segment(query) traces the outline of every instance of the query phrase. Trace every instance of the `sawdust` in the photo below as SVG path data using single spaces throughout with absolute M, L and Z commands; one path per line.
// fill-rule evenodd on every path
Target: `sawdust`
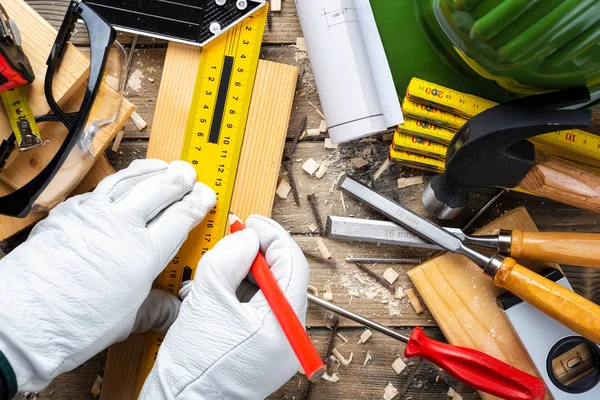
M 410 303 L 408 299 L 404 297 L 400 298 L 396 298 L 396 293 L 391 293 L 372 278 L 363 273 L 353 271 L 340 275 L 340 282 L 343 288 L 347 290 L 349 296 L 376 302 L 387 305 L 388 311 L 390 317 L 399 317 Z M 404 293 L 398 290 L 397 293 Z
M 142 83 L 145 77 L 145 76 L 142 70 L 138 69 L 139 70 L 136 70 L 131 73 L 127 82 L 127 89 L 131 90 L 135 92 L 139 92 L 142 88 Z

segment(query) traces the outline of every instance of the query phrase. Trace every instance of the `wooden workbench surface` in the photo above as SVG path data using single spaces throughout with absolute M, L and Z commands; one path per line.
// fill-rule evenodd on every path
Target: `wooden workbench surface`
M 323 145 L 325 135 L 304 139 L 298 146 L 293 169 L 300 186 L 302 205 L 297 207 L 291 199 L 275 199 L 273 217 L 289 231 L 303 248 L 316 251 L 316 235 L 308 228 L 314 222 L 306 196 L 313 190 L 317 195 L 321 214 L 363 217 L 376 217 L 366 207 L 347 197 L 342 200 L 340 192 L 332 187 L 341 170 L 365 178 L 385 160 L 390 143 L 378 138 L 375 143 L 360 142 L 342 145 L 336 150 L 326 150 Z M 405 345 L 376 333 L 366 344 L 356 344 L 364 329 L 347 320 L 341 320 L 340 332 L 348 339 L 348 344 L 336 337 L 336 346 L 344 356 L 354 353 L 354 360 L 350 366 L 338 369 L 339 383 L 319 382 L 312 390 L 311 399 L 381 399 L 385 386 L 390 383 L 407 393 L 396 398 L 429 399 L 448 399 L 446 393 L 450 385 L 467 400 L 480 398 L 474 390 L 458 382 L 426 361 L 416 368 L 417 360 L 409 360 L 407 369 L 398 376 L 391 367 L 392 362 L 402 354 Z M 428 252 L 417 254 L 406 249 L 383 246 L 342 243 L 324 240 L 338 263 L 336 268 L 311 261 L 311 284 L 323 291 L 326 284 L 332 285 L 334 301 L 381 323 L 407 332 L 414 326 L 426 327 L 427 333 L 441 340 L 442 336 L 428 310 L 418 316 L 405 298 L 397 303 L 382 289 L 373 284 L 361 284 L 354 275 L 370 280 L 350 263 L 343 263 L 346 256 L 430 256 Z M 140 133 L 130 121 L 126 127 L 125 137 L 118 152 L 108 151 L 109 159 L 118 170 L 126 167 L 132 160 L 145 157 L 166 49 L 165 44 L 149 39 L 140 39 L 133 61 L 127 95 L 150 126 Z M 273 13 L 273 27 L 265 33 L 262 58 L 299 66 L 301 71 L 290 126 L 290 136 L 303 117 L 308 116 L 308 128 L 318 128 L 321 118 L 316 110 L 321 110 L 318 95 L 306 53 L 297 51 L 295 38 L 302 35 L 292 0 L 284 0 L 281 13 Z M 476 225 L 480 226 L 520 205 L 526 206 L 540 230 L 579 231 L 590 232 L 599 231 L 600 215 L 576 209 L 549 201 L 517 194 L 507 194 L 480 218 Z M 97 375 L 103 376 L 106 350 L 73 372 L 59 377 L 49 388 L 38 394 L 21 394 L 16 398 L 59 399 L 64 400 L 92 398 L 90 391 Z M 388 196 L 398 195 L 403 203 L 418 212 L 422 212 L 421 197 L 423 186 L 396 189 L 396 178 L 423 174 L 419 171 L 392 165 L 378 181 L 381 191 Z M 600 270 L 564 267 L 576 291 L 600 303 Z M 310 305 L 307 321 L 309 331 L 319 351 L 324 354 L 330 335 L 331 317 Z M 68 0 L 26 0 L 57 28 L 62 20 Z M 304 399 L 307 388 L 307 380 L 298 374 L 270 399 Z M 474 194 L 470 206 L 453 224 L 460 227 L 491 197 L 494 191 L 482 190 Z M 300 168 L 301 162 L 310 157 L 330 167 L 322 179 L 311 178 Z M 392 265 L 400 273 L 399 284 L 406 288 L 412 287 L 406 273 L 411 265 Z M 354 170 L 349 161 L 360 156 L 370 163 L 365 167 Z M 81 32 L 73 38 L 76 44 L 86 47 L 86 39 Z M 130 37 L 120 35 L 120 42 L 130 44 Z M 375 265 L 373 269 L 381 273 L 387 266 Z M 373 360 L 363 366 L 367 351 Z M 598 121 L 594 132 L 600 132 Z

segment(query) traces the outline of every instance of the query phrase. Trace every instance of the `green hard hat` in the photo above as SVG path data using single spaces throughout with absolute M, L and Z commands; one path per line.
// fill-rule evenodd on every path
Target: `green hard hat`
M 499 102 L 521 96 L 573 87 L 588 86 L 594 100 L 600 99 L 600 0 L 370 0 L 399 94 L 403 94 L 412 76 Z

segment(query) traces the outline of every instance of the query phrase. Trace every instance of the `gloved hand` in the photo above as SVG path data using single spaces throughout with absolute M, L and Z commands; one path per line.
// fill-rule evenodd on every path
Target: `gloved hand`
M 261 291 L 253 296 L 248 303 L 241 303 L 236 294 L 236 290 L 247 275 L 260 247 L 281 287 L 301 321 L 305 321 L 307 302 L 306 293 L 309 276 L 308 265 L 300 249 L 283 228 L 273 221 L 262 217 L 253 216 L 247 220 L 247 229 L 226 237 L 201 259 L 192 287 L 184 301 L 177 319 L 170 329 L 161 347 L 155 364 L 139 397 L 144 400 L 173 399 L 262 399 L 278 389 L 298 371 L 299 364 L 286 338 Z
M 179 308 L 179 301 L 173 296 L 157 291 L 150 292 L 152 282 L 174 256 L 192 228 L 198 225 L 216 201 L 214 192 L 205 185 L 197 183 L 195 170 L 187 163 L 180 161 L 169 163 L 158 160 L 139 160 L 132 163 L 130 167 L 104 179 L 94 192 L 70 199 L 58 206 L 34 228 L 28 240 L 0 261 L 0 350 L 4 353 L 16 374 L 19 391 L 40 391 L 57 375 L 71 370 L 114 343 L 123 340 L 134 330 L 140 331 L 155 328 L 165 331 L 175 318 Z

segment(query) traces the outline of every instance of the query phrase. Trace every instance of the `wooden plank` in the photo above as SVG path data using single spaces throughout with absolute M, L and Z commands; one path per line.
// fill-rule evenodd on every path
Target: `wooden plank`
M 291 110 L 298 73 L 298 69 L 292 66 L 261 60 L 260 59 L 254 86 L 239 164 L 238 172 L 235 183 L 232 201 L 232 211 L 241 218 L 245 219 L 251 214 L 270 216 L 272 212 L 274 198 Z M 261 148 L 265 151 L 256 151 Z
M 88 192 L 94 189 L 103 178 L 114 173 L 114 169 L 106 157 L 102 155 L 87 175 L 74 190 L 70 196 L 72 196 Z M 0 216 L 0 241 L 3 241 L 20 232 L 28 228 L 46 216 L 46 213 L 30 213 L 26 218 L 16 218 Z M 4 196 L 13 190 L 4 182 L 0 182 L 0 196 Z
M 530 373 L 535 373 L 526 353 L 512 332 L 501 311 L 495 303 L 495 298 L 504 291 L 494 286 L 489 278 L 484 276 L 480 268 L 459 254 L 445 254 L 427 262 L 407 273 L 449 342 L 456 345 L 477 349 L 506 362 L 513 366 Z M 500 229 L 521 229 L 527 231 L 538 231 L 535 225 L 525 208 L 518 208 L 480 230 L 478 234 L 490 234 Z M 542 269 L 544 264 L 525 263 L 534 270 Z M 496 399 L 496 397 L 480 393 L 484 399 Z
M 28 57 L 36 76 L 35 82 L 23 88 L 23 92 L 27 96 L 34 114 L 39 115 L 47 114 L 50 110 L 44 95 L 44 82 L 47 67 L 46 63 L 57 34 L 56 30 L 32 8 L 22 0 L 10 0 L 2 3 L 8 14 L 18 25 L 23 41 L 23 50 Z M 53 94 L 58 103 L 62 104 L 66 99 L 70 98 L 86 79 L 89 66 L 89 62 L 86 57 L 73 46 L 69 44 L 64 54 L 62 64 L 54 79 Z M 0 139 L 7 139 L 12 132 L 6 115 L 3 111 L 0 115 Z
M 273 192 L 269 198 L 260 197 L 269 207 L 272 202 L 277 173 L 271 172 L 273 183 L 266 182 L 264 175 L 256 174 L 253 165 L 262 162 L 262 158 L 255 155 L 276 153 L 280 159 L 285 137 L 285 120 L 289 118 L 291 103 L 297 70 L 292 67 L 284 68 L 260 62 L 255 85 L 258 103 L 249 115 L 247 125 L 250 129 L 249 141 L 243 144 L 244 164 L 240 164 L 239 173 L 243 175 L 246 168 L 251 168 L 251 173 L 245 176 L 253 181 L 246 183 L 246 193 L 239 192 L 232 203 L 232 208 L 245 215 L 260 211 L 269 216 L 271 210 L 261 204 L 248 202 L 243 198 L 252 196 L 255 188 L 262 185 L 273 186 Z M 194 47 L 175 44 L 169 46 L 158 101 L 152 136 L 148 149 L 147 156 L 172 161 L 180 158 L 189 113 L 191 108 L 194 86 L 189 82 L 195 82 L 200 60 L 200 50 Z M 107 376 L 115 377 L 105 380 L 101 399 L 131 399 L 135 396 L 136 378 L 139 368 L 139 347 L 144 339 L 139 336 L 132 336 L 122 346 L 111 347 L 107 364 Z M 271 98 L 272 103 L 265 101 L 265 95 L 277 95 L 283 99 Z M 259 130 L 271 121 L 275 126 L 267 130 Z M 272 72 L 282 73 L 282 77 L 274 79 Z M 275 117 L 274 112 L 286 112 L 287 114 Z M 262 109 L 280 103 L 276 109 Z M 268 133 L 273 134 L 274 138 L 260 137 Z M 131 360 L 127 364 L 121 360 Z M 291 93 L 284 93 L 288 89 Z

